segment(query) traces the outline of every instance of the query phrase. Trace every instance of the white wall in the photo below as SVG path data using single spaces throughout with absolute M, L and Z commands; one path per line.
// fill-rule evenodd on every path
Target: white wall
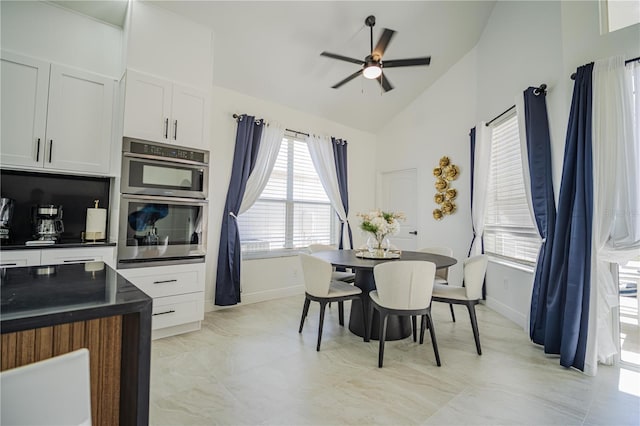
M 469 208 L 469 180 L 468 129 L 481 120 L 489 120 L 514 104 L 515 95 L 530 86 L 546 83 L 548 87 L 547 103 L 552 147 L 553 177 L 556 199 L 560 188 L 565 135 L 573 86 L 570 75 L 579 66 L 594 60 L 618 54 L 630 58 L 640 56 L 640 25 L 603 35 L 599 34 L 598 1 L 538 2 L 498 1 L 476 47 L 406 109 L 396 117 L 377 136 L 378 158 L 377 171 L 416 166 L 423 172 L 419 175 L 420 212 L 420 245 L 440 245 L 445 241 L 454 248 L 455 256 L 459 259 L 466 257 L 471 235 Z M 533 276 L 532 272 L 497 263 L 491 262 L 487 274 L 487 306 L 525 327 L 529 309 Z M 461 177 L 455 182 L 459 192 L 459 212 L 440 222 L 433 221 L 430 210 L 434 209 L 431 170 L 438 158 L 446 154 L 461 167 Z M 456 281 L 460 275 L 459 265 L 451 278 Z M 394 142 L 390 149 L 388 141 Z
M 418 236 L 417 247 L 438 246 L 450 246 L 454 251 L 454 256 L 459 259 L 466 257 L 470 241 L 471 227 L 469 192 L 470 188 L 469 161 L 469 132 L 475 123 L 476 74 L 475 69 L 476 54 L 473 50 L 462 59 L 379 132 L 377 136 L 378 159 L 376 165 L 378 172 L 415 168 L 418 172 L 417 190 L 418 194 Z M 435 192 L 432 170 L 438 165 L 438 160 L 446 154 L 460 169 L 460 175 L 454 186 L 458 191 L 457 212 L 438 221 L 433 218 L 432 212 L 437 206 L 433 199 Z M 453 283 L 460 279 L 462 270 L 459 264 L 450 269 L 450 277 Z
M 162 77 L 171 80 L 197 87 L 209 88 L 212 84 L 213 78 L 213 33 L 211 29 L 167 10 L 141 1 L 135 1 L 130 4 L 128 20 L 125 28 L 128 34 L 126 57 L 126 67 Z
M 12 2 L 3 0 L 0 4 L 1 20 L 1 42 L 2 48 L 26 55 L 83 69 L 119 79 L 121 66 L 122 29 L 51 4 L 33 1 Z
M 220 87 L 214 87 L 212 99 L 211 129 L 210 200 L 210 208 L 208 238 L 206 292 L 207 310 L 215 309 L 213 304 L 215 285 L 220 227 L 231 172 L 237 124 L 231 115 L 244 113 L 264 118 L 270 122 L 278 122 L 290 129 L 339 137 L 348 141 L 348 158 L 350 197 L 350 219 L 356 228 L 358 223 L 355 214 L 360 211 L 367 211 L 374 205 L 375 189 L 375 136 L 352 128 L 276 104 L 248 96 Z M 242 261 L 242 302 L 247 303 L 269 299 L 297 293 L 302 294 L 303 290 L 297 256 Z M 359 245 L 365 242 L 360 234 L 356 229 L 354 235 L 354 244 Z

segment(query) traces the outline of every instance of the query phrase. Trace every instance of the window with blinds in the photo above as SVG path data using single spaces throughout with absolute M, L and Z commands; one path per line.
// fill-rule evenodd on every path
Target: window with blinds
M 306 143 L 297 139 L 285 137 L 283 141 L 271 176 L 260 197 L 250 209 L 238 217 L 242 253 L 255 253 L 302 248 L 314 243 L 331 244 L 335 242 L 337 231 L 337 220 L 311 159 Z
M 522 160 L 517 116 L 515 110 L 498 123 L 493 125 L 491 138 L 492 148 L 487 206 L 487 212 L 483 239 L 485 252 L 519 262 L 529 264 L 535 264 L 541 241 L 530 215 L 524 187 Z

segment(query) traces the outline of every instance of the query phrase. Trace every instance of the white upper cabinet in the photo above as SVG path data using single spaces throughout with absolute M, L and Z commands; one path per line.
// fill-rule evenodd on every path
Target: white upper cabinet
M 124 136 L 154 141 L 168 142 L 169 124 L 171 112 L 172 84 L 168 81 L 128 70 L 126 78 L 125 107 Z
M 44 155 L 45 134 L 50 64 L 46 62 L 2 52 L 0 73 L 1 85 L 1 100 L 2 122 L 0 127 L 1 131 L 1 148 L 0 162 L 4 165 L 26 166 L 30 167 L 37 166 L 42 167 Z
M 180 85 L 173 85 L 172 113 L 173 137 L 175 142 L 182 145 L 191 146 L 198 148 L 209 149 L 208 138 L 209 122 L 208 118 L 209 112 L 209 97 L 207 92 Z
M 100 75 L 24 57 L 2 51 L 2 124 L 2 142 L 0 148 L 1 165 L 23 168 L 105 175 L 109 172 L 110 161 L 114 86 L 114 81 Z
M 57 65 L 52 65 L 48 107 L 47 132 L 48 149 L 43 167 L 61 170 L 72 170 L 82 172 L 109 173 L 113 106 L 114 82 L 107 78 Z
M 207 148 L 207 143 L 209 122 L 207 118 L 209 113 L 209 95 L 207 91 L 175 84 L 169 81 L 128 69 L 126 80 L 125 105 L 124 136 L 197 148 Z

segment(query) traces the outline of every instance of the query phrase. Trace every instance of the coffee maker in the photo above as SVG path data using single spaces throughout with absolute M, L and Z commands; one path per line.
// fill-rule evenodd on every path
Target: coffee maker
M 62 206 L 56 205 L 37 205 L 32 208 L 33 237 L 40 241 L 44 241 L 55 242 L 59 240 L 64 230 L 62 218 Z
M 0 243 L 10 242 L 11 236 L 11 227 L 14 207 L 15 201 L 10 198 L 0 198 Z

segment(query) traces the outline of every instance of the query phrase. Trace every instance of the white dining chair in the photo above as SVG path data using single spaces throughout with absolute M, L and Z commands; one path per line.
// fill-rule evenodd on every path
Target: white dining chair
M 417 251 L 428 253 L 446 256 L 453 257 L 453 250 L 448 247 L 440 246 L 442 247 L 428 247 L 420 249 Z M 441 268 L 436 270 L 434 281 L 434 284 L 448 285 L 448 279 L 449 267 L 445 268 Z M 453 304 L 449 304 L 450 311 L 453 322 L 455 322 L 455 315 L 453 307 Z M 414 328 L 414 342 L 415 340 L 415 326 Z
M 0 425 L 29 425 L 33 426 L 68 425 L 88 426 L 92 425 L 91 412 L 91 397 L 89 359 L 89 350 L 81 349 L 66 354 L 1 372 L 0 377 Z
M 437 366 L 441 365 L 431 313 L 431 297 L 434 284 L 435 264 L 431 262 L 421 261 L 393 261 L 376 265 L 373 270 L 377 290 L 373 290 L 369 293 L 371 301 L 369 312 L 369 324 L 372 324 L 374 309 L 379 312 L 380 317 L 378 366 L 382 368 L 383 364 L 387 319 L 389 315 L 404 316 L 422 316 L 421 325 L 421 344 L 423 340 L 425 327 L 429 328 Z M 370 337 L 371 326 L 369 326 L 367 341 Z
M 341 271 L 336 271 L 334 266 L 332 274 L 332 279 L 346 282 L 351 283 L 355 282 L 355 273 L 351 272 Z M 333 250 L 338 250 L 335 246 L 323 244 L 310 244 L 308 247 L 310 253 L 316 253 L 314 252 Z
M 478 355 L 482 354 L 475 308 L 482 297 L 482 288 L 486 272 L 488 261 L 487 255 L 478 255 L 464 260 L 464 286 L 460 286 L 435 284 L 432 297 L 433 301 L 440 302 L 465 305 L 468 310 Z
M 303 275 L 305 290 L 305 300 L 298 333 L 302 332 L 303 326 L 309 310 L 310 302 L 313 301 L 320 303 L 320 312 L 317 344 L 316 351 L 320 350 L 325 311 L 326 305 L 331 302 L 338 302 L 339 310 L 339 325 L 344 326 L 344 301 L 358 299 L 362 297 L 362 290 L 357 287 L 341 281 L 331 279 L 332 268 L 332 264 L 314 256 L 305 254 L 299 254 Z M 365 318 L 364 303 L 361 303 L 363 319 Z M 367 326 L 365 321 L 365 340 Z

